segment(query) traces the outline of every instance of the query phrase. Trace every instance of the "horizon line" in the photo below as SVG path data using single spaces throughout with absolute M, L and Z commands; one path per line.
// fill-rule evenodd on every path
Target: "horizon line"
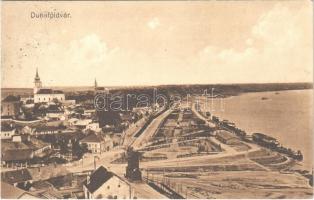
M 146 85 L 131 85 L 125 86 L 121 85 L 113 86 L 103 86 L 101 85 L 97 87 L 101 87 L 116 88 L 137 87 L 151 87 L 170 86 L 181 86 L 192 85 L 196 86 L 197 85 L 201 86 L 210 85 L 239 85 L 252 84 L 256 85 L 275 84 L 309 84 L 313 85 L 314 82 L 264 82 L 260 83 L 252 82 L 243 82 L 241 83 L 197 83 L 177 84 L 166 84 Z M 72 86 L 66 85 L 68 86 L 53 86 L 41 87 L 44 88 L 55 88 L 60 87 L 58 88 L 67 87 L 74 87 L 72 88 L 87 87 L 94 88 L 94 86 L 78 85 L 80 86 Z M 33 89 L 33 87 L 1 87 L 1 89 Z

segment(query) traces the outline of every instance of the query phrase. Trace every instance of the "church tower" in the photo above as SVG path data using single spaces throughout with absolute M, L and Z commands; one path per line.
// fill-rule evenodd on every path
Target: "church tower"
M 34 91 L 33 89 L 34 93 L 35 95 L 42 86 L 42 83 L 38 74 L 38 68 L 36 68 L 36 75 L 34 79 Z
M 95 79 L 94 85 L 95 91 L 98 87 L 98 86 L 96 78 Z

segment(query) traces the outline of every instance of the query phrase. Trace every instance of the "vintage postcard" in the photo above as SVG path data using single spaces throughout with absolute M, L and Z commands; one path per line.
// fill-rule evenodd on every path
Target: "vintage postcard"
M 233 1 L 101 1 L 1 1 L 1 199 L 266 199 L 313 199 L 313 0 Z

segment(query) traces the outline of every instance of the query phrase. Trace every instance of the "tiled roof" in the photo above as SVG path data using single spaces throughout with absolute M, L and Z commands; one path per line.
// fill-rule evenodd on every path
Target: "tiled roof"
M 103 141 L 103 138 L 101 136 L 97 135 L 94 133 L 90 133 L 90 134 L 86 136 L 86 137 L 79 141 L 82 142 L 92 142 L 99 143 Z
M 20 97 L 15 96 L 11 95 L 10 95 L 6 97 L 1 101 L 4 102 L 13 102 L 20 101 Z
M 49 188 L 51 189 L 45 190 L 45 191 L 38 194 L 41 198 L 42 196 L 42 199 L 63 199 L 63 196 L 53 189 Z
M 15 127 L 10 125 L 6 123 L 2 123 L 1 126 L 1 131 L 11 131 L 15 129 Z
M 64 93 L 60 90 L 45 89 L 41 89 L 36 93 L 39 94 L 62 94 Z
M 1 199 L 38 199 L 40 198 L 31 193 L 16 187 L 5 182 L 1 182 Z
M 3 182 L 1 180 L 1 199 L 17 199 L 25 193 L 26 191 L 23 190 L 13 186 L 14 185 L 7 184 L 9 183 Z
M 53 92 L 53 90 L 51 89 L 41 89 L 36 93 L 39 94 L 52 94 Z
M 33 149 L 7 149 L 9 150 L 2 151 L 1 154 L 1 160 L 6 161 L 10 161 L 27 160 L 32 158 Z
M 113 173 L 108 171 L 102 166 L 100 166 L 97 170 L 92 173 L 89 179 L 89 182 L 85 181 L 84 184 L 91 193 L 95 192 L 99 187 L 100 187 L 112 177 L 113 177 Z
M 32 189 L 35 190 L 39 190 L 44 189 L 53 188 L 53 185 L 47 181 L 43 181 L 41 180 L 39 181 L 33 182 L 32 185 Z
M 28 145 L 27 145 L 22 142 L 12 142 L 12 140 L 10 139 L 6 140 L 1 140 L 1 152 L 3 152 L 7 150 L 20 149 L 29 149 Z
M 27 169 L 22 169 L 13 171 L 2 172 L 1 177 L 1 181 L 7 182 L 7 183 L 11 184 L 23 182 L 27 181 L 32 180 L 32 179 L 31 175 Z
M 48 126 L 40 126 L 36 128 L 35 131 L 36 132 L 51 131 L 56 131 L 60 130 L 60 131 L 65 129 L 65 127 Z

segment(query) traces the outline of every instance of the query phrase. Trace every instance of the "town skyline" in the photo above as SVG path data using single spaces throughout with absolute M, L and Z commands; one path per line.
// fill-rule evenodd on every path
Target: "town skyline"
M 77 2 L 70 4 L 66 2 L 50 3 L 38 2 L 34 3 L 26 2 L 3 2 L 4 27 L 2 40 L 4 49 L 2 63 L 2 88 L 31 88 L 33 84 L 34 73 L 37 66 L 45 87 L 90 86 L 96 77 L 99 85 L 108 86 L 136 86 L 202 84 L 261 83 L 313 82 L 312 39 L 312 5 L 310 1 L 291 1 L 283 3 L 279 1 L 250 3 L 251 2 L 145 2 L 140 5 L 133 2 L 97 2 L 89 3 L 89 8 L 85 7 L 86 2 Z M 30 12 L 55 11 L 71 13 L 71 18 L 65 19 L 35 19 L 30 17 Z M 23 29 L 23 35 L 18 34 Z
M 232 1 L 89 1 L 85 0 L 39 1 L 12 1 L 6 0 L 1 3 L 1 156 L 1 199 L 231 199 L 313 199 L 313 101 L 313 4 L 312 0 Z

